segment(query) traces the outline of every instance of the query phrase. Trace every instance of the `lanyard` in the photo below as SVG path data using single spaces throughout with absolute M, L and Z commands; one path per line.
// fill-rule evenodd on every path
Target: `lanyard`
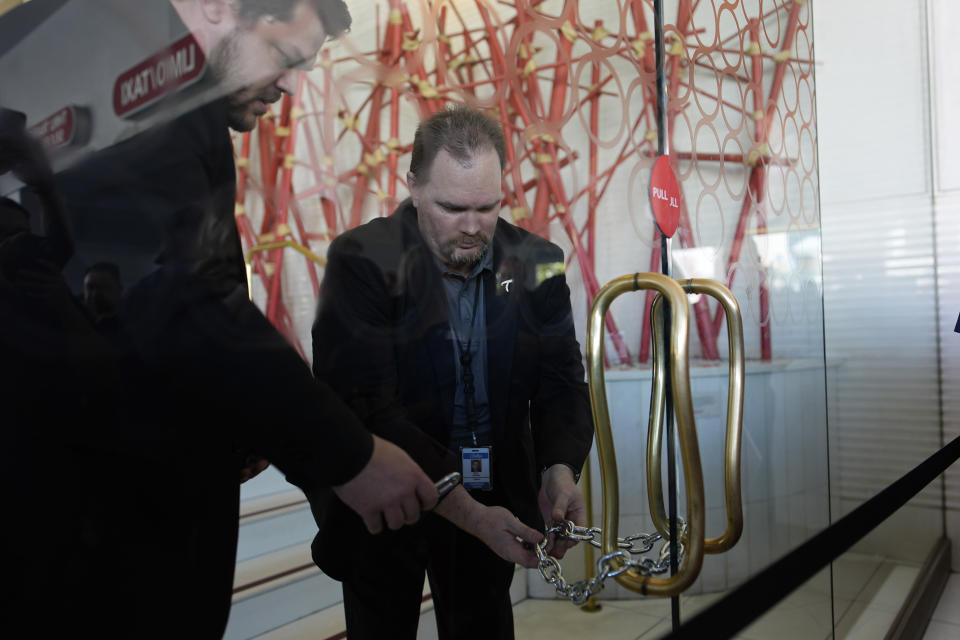
M 472 312 L 469 329 L 469 335 L 465 347 L 452 324 L 451 329 L 458 350 L 464 394 L 464 406 L 467 419 L 467 425 L 471 432 L 473 445 L 478 447 L 478 436 L 477 432 L 479 424 L 476 416 L 475 399 L 475 381 L 472 366 L 473 355 L 471 350 L 481 287 L 482 274 L 477 274 L 476 279 Z

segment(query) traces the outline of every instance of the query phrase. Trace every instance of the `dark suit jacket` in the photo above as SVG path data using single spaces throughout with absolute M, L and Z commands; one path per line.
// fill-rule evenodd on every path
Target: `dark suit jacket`
M 132 264 L 149 265 L 158 255 L 163 265 L 147 275 L 125 268 L 124 273 L 138 280 L 129 287 L 122 318 L 122 353 L 117 380 L 105 402 L 116 414 L 83 430 L 83 453 L 69 453 L 88 466 L 82 477 L 91 505 L 79 509 L 90 520 L 84 535 L 64 535 L 77 548 L 69 550 L 79 567 L 95 566 L 96 584 L 82 571 L 64 572 L 64 580 L 83 577 L 83 588 L 63 588 L 64 598 L 81 598 L 75 608 L 85 611 L 81 629 L 100 617 L 99 629 L 127 629 L 137 637 L 171 636 L 187 618 L 196 637 L 221 637 L 230 607 L 238 528 L 239 468 L 246 452 L 255 452 L 277 466 L 292 483 L 306 490 L 343 483 L 357 474 L 370 458 L 373 438 L 328 387 L 315 383 L 306 364 L 246 297 L 245 276 L 234 216 L 235 176 L 232 145 L 221 105 L 212 103 L 98 153 L 59 177 L 61 192 L 76 221 L 80 254 L 89 249 L 99 259 L 138 257 Z M 107 617 L 102 608 L 119 609 Z
M 388 218 L 380 218 L 342 235 L 331 245 L 314 332 L 314 375 L 332 386 L 373 432 L 403 447 L 434 480 L 459 468 L 459 456 L 446 448 L 452 422 L 456 375 L 441 274 L 417 227 L 417 213 L 408 199 Z M 492 503 L 502 504 L 531 526 L 543 527 L 537 506 L 540 470 L 562 462 L 579 471 L 588 453 L 593 436 L 580 350 L 575 336 L 569 292 L 562 270 L 563 254 L 557 246 L 500 219 L 492 242 L 494 274 L 483 275 L 486 312 L 488 393 L 493 428 Z M 335 577 L 340 553 L 333 541 L 362 527 L 359 518 L 348 512 L 331 493 L 312 500 L 321 530 L 314 545 L 314 555 L 323 569 Z

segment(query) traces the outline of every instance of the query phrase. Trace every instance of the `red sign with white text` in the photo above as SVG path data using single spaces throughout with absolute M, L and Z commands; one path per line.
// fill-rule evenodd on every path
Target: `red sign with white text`
M 90 136 L 90 121 L 88 109 L 71 105 L 60 109 L 52 115 L 28 127 L 28 133 L 39 140 L 46 149 L 52 150 L 74 145 L 84 145 Z
M 74 122 L 73 111 L 70 107 L 66 107 L 28 128 L 28 133 L 38 139 L 45 148 L 53 149 L 69 145 L 74 135 Z
M 673 236 L 678 226 L 680 211 L 680 189 L 674 173 L 670 164 L 670 157 L 666 155 L 658 157 L 654 164 L 651 174 L 649 197 L 654 217 L 662 234 L 669 238 Z
M 189 34 L 166 48 L 121 74 L 115 82 L 113 90 L 113 107 L 117 116 L 126 117 L 134 114 L 182 87 L 195 83 L 202 76 L 205 66 L 205 58 L 201 49 L 194 38 Z

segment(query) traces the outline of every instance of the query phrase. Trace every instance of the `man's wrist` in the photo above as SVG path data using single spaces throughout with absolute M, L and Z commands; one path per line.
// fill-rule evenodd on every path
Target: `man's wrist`
M 571 471 L 573 478 L 574 484 L 578 483 L 581 475 L 581 472 L 576 468 L 568 463 L 564 462 L 561 462 L 546 466 L 541 470 L 541 478 L 551 468 L 558 465 L 565 467 Z

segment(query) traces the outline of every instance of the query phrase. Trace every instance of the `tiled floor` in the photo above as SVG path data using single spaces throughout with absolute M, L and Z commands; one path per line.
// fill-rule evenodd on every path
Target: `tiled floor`
M 738 637 L 742 640 L 829 640 L 871 640 L 884 637 L 917 574 L 918 568 L 889 562 L 873 556 L 848 554 L 835 564 L 833 576 L 833 603 L 830 598 L 830 576 L 824 571 L 744 630 Z M 600 611 L 585 612 L 569 603 L 558 600 L 526 599 L 514 606 L 516 637 L 521 640 L 556 640 L 560 638 L 594 638 L 606 640 L 655 640 L 671 632 L 669 600 L 648 598 L 635 600 L 603 600 Z M 924 636 L 924 640 L 960 640 L 960 574 L 952 574 L 936 611 Z M 342 622 L 341 610 L 323 620 L 320 614 L 274 631 L 261 638 L 329 638 Z M 681 596 L 681 615 L 686 618 L 717 601 L 723 594 Z M 423 611 L 417 640 L 434 640 L 437 636 L 431 608 L 428 604 Z M 836 634 L 832 636 L 831 627 L 834 617 L 837 622 Z
M 960 574 L 952 573 L 949 578 L 946 586 L 924 635 L 922 640 L 955 640 L 960 639 Z
M 830 576 L 824 571 L 741 632 L 738 638 L 745 640 L 825 640 L 833 637 L 846 640 L 882 638 L 898 611 L 917 574 L 917 568 L 888 562 L 872 556 L 849 554 L 835 564 L 833 579 L 834 602 L 830 598 Z M 555 601 L 525 600 L 514 608 L 518 639 L 582 638 L 585 633 L 590 637 L 614 640 L 654 640 L 671 632 L 669 602 L 647 598 L 643 600 L 604 600 L 602 612 L 585 613 L 567 603 Z M 681 597 L 681 615 L 686 618 L 717 600 L 722 594 Z M 943 636 L 933 636 L 939 640 L 943 638 L 960 639 L 960 634 L 950 635 L 957 628 L 945 627 Z M 830 634 L 834 615 L 837 620 L 836 636 Z M 960 607 L 953 618 L 960 624 Z M 960 601 L 960 584 L 955 594 Z M 942 624 L 951 624 L 947 618 Z

